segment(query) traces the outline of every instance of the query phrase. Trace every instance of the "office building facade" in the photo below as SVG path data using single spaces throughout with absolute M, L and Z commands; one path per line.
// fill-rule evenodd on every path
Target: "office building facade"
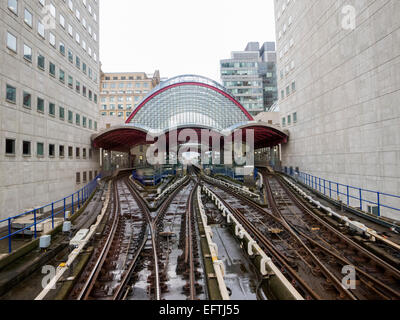
M 0 219 L 18 214 L 27 209 L 40 206 L 61 199 L 84 186 L 99 173 L 99 165 L 98 152 L 92 150 L 90 137 L 98 130 L 99 69 L 99 5 L 97 0 L 72 1 L 34 0 L 5 0 L 1 2 L 0 19 L 0 83 L 1 87 L 0 104 L 0 207 Z
M 244 51 L 232 52 L 231 59 L 221 60 L 220 64 L 221 70 L 221 80 L 223 84 L 232 95 L 254 116 L 261 112 L 268 111 L 269 109 L 277 99 L 276 59 L 275 43 L 271 42 L 266 42 L 260 47 L 258 42 L 249 42 Z
M 283 165 L 329 180 L 356 187 L 392 194 L 400 195 L 400 110 L 398 103 L 400 96 L 400 1 L 312 0 L 303 1 L 285 0 L 274 0 L 276 21 L 278 88 L 282 128 L 290 130 L 290 142 L 282 148 Z M 376 202 L 376 194 L 364 192 L 366 199 Z M 398 219 L 393 211 L 383 209 L 383 214 Z M 388 199 L 385 204 L 397 207 L 395 201 Z M 360 204 L 350 199 L 351 206 L 360 206 Z
M 103 123 L 105 127 L 109 127 L 118 123 L 123 124 L 129 117 L 134 110 L 148 93 L 156 86 L 160 83 L 160 75 L 159 71 L 155 71 L 153 75 L 150 76 L 143 72 L 123 73 L 102 73 L 101 78 L 101 90 L 100 107 L 101 123 Z

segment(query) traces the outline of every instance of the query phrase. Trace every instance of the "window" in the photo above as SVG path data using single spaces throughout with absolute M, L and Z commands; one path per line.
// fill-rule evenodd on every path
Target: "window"
M 289 115 L 287 119 L 288 126 L 289 125 L 291 125 L 291 115 Z
M 17 40 L 15 36 L 8 32 L 7 33 L 7 47 L 11 50 L 15 52 L 17 52 Z
M 65 118 L 65 110 L 64 108 L 60 106 L 59 109 L 59 118 L 62 120 L 66 119 Z
M 82 123 L 83 127 L 85 127 L 86 129 L 87 123 L 87 118 L 85 117 L 82 118 Z
M 80 172 L 76 173 L 76 183 L 79 184 L 80 184 L 80 173 L 78 173 Z
M 23 92 L 23 106 L 30 109 L 31 107 L 31 94 L 26 92 Z
M 25 59 L 30 62 L 32 62 L 32 48 L 25 44 L 24 45 L 24 59 Z
M 71 158 L 73 157 L 73 147 L 69 146 L 71 147 L 68 147 L 68 157 Z
M 92 129 L 92 121 L 90 118 L 89 123 L 89 129 Z
M 65 20 L 64 16 L 60 14 L 59 18 L 60 24 L 65 30 Z
M 63 145 L 60 145 L 59 148 L 59 156 L 60 158 L 64 158 L 65 149 Z
M 54 158 L 55 156 L 55 145 L 53 144 L 49 144 L 49 157 Z
M 18 1 L 16 0 L 8 0 L 8 7 L 14 14 L 18 15 Z
M 44 144 L 39 142 L 37 144 L 37 156 L 42 157 L 44 156 Z
M 282 118 L 282 127 L 285 127 L 286 125 L 286 118 Z
M 71 50 L 68 50 L 68 59 L 72 64 L 73 62 L 73 54 Z
M 24 21 L 28 26 L 32 28 L 33 24 L 33 17 L 31 13 L 28 9 L 25 8 L 24 15 Z
M 59 69 L 59 80 L 63 83 L 65 83 L 65 72 L 63 70 Z
M 43 113 L 44 113 L 44 100 L 41 98 L 37 98 L 37 111 Z
M 69 123 L 73 123 L 73 112 L 72 111 L 68 111 L 68 121 Z
M 86 148 L 83 148 L 83 158 L 86 159 Z
M 5 152 L 8 155 L 15 155 L 15 140 L 13 139 L 6 139 Z
M 297 112 L 296 112 L 294 113 L 293 114 L 293 123 L 297 123 Z
M 38 67 L 43 70 L 45 69 L 45 57 L 40 54 L 38 56 Z
M 60 42 L 59 45 L 59 50 L 61 54 L 65 56 L 65 46 L 63 42 Z
M 54 64 L 50 62 L 49 65 L 49 74 L 54 77 L 55 77 L 56 73 L 56 68 L 55 64 Z
M 97 122 L 95 120 L 94 124 L 94 128 L 97 132 Z
M 93 172 L 91 171 L 89 171 L 89 181 L 92 181 L 93 179 Z
M 54 116 L 55 116 L 55 104 L 53 103 L 49 103 L 49 115 Z
M 31 156 L 31 142 L 29 141 L 23 141 L 22 145 L 23 155 L 24 156 Z
M 8 85 L 6 87 L 6 100 L 13 103 L 16 103 L 16 88 L 12 86 Z
M 78 114 L 76 114 L 76 125 L 80 125 L 80 115 Z
M 78 146 L 76 149 L 76 158 L 79 158 L 80 156 L 80 149 Z
M 293 80 L 292 85 L 292 92 L 295 92 L 296 90 L 296 84 Z
M 289 96 L 290 92 L 290 88 L 288 85 L 286 88 L 286 96 Z
M 83 181 L 84 183 L 87 182 L 87 172 L 83 172 Z
M 56 40 L 55 35 L 51 32 L 49 32 L 49 43 L 54 47 L 56 47 Z
M 38 34 L 43 38 L 45 38 L 45 28 L 43 24 L 39 21 L 38 22 Z
M 78 81 L 76 81 L 76 92 L 79 93 L 80 93 L 80 87 L 81 89 L 80 85 L 80 82 Z
M 73 89 L 73 80 L 72 76 L 68 76 L 68 87 L 72 89 Z
M 81 65 L 80 59 L 77 55 L 76 58 L 76 66 L 79 70 Z

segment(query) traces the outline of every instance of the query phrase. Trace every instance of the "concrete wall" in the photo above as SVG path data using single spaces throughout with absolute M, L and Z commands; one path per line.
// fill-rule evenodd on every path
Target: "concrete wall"
M 93 60 L 75 40 L 75 32 L 79 31 L 80 35 L 98 56 L 99 48 L 98 41 L 93 40 L 64 2 L 56 2 L 56 29 L 50 30 L 56 35 L 56 49 L 49 42 L 49 30 L 45 30 L 46 38 L 42 39 L 37 32 L 37 23 L 44 15 L 39 1 L 20 1 L 18 3 L 18 16 L 11 12 L 7 7 L 7 1 L 1 1 L 0 8 L 0 219 L 19 214 L 27 208 L 41 206 L 64 197 L 83 187 L 83 172 L 86 172 L 89 180 L 89 171 L 93 173 L 100 170 L 98 152 L 93 150 L 93 157 L 88 157 L 91 146 L 90 136 L 96 132 L 93 124 L 98 122 L 98 104 L 75 91 L 75 79 L 85 86 L 99 97 L 99 63 Z M 98 80 L 91 79 L 75 66 L 75 55 L 78 55 L 97 76 Z M 81 17 L 85 16 L 88 23 L 92 26 L 93 32 L 99 34 L 97 24 L 80 1 L 74 1 L 74 4 L 79 6 Z M 7 83 L 17 88 L 16 104 L 6 101 L 5 95 Z M 68 74 L 74 77 L 74 90 L 59 81 L 59 68 L 65 71 L 67 81 Z M 7 30 L 17 37 L 17 52 L 13 52 L 6 47 Z M 59 41 L 63 41 L 67 49 L 72 49 L 74 56 L 74 64 L 69 62 L 67 56 L 63 56 L 58 49 Z M 15 139 L 15 155 L 10 156 L 5 154 L 5 139 Z M 66 18 L 66 25 L 72 24 L 74 32 L 74 39 L 59 24 L 60 12 Z M 32 63 L 23 59 L 23 46 L 26 42 L 33 50 Z M 24 23 L 24 7 L 29 9 L 33 15 L 33 29 Z M 31 141 L 31 156 L 22 156 L 22 141 Z M 24 90 L 32 94 L 31 108 L 23 107 L 23 94 Z M 45 57 L 45 70 L 40 70 L 37 66 L 37 56 L 40 51 Z M 37 111 L 37 96 L 45 100 L 45 112 L 41 113 Z M 44 143 L 44 157 L 37 156 L 36 142 Z M 56 77 L 49 75 L 49 61 L 56 65 Z M 92 120 L 92 128 L 82 126 L 82 116 L 87 117 L 87 121 Z M 55 103 L 56 109 L 55 116 L 49 115 L 49 102 Z M 55 157 L 49 157 L 49 144 L 55 144 Z M 65 120 L 60 119 L 59 106 L 65 107 Z M 98 16 L 98 5 L 93 1 L 88 1 Z M 59 145 L 65 146 L 65 156 L 61 157 L 59 153 Z M 73 123 L 68 123 L 68 110 L 73 111 Z M 81 124 L 77 125 L 75 121 L 75 113 L 80 114 Z M 73 147 L 73 158 L 68 157 L 68 146 Z M 81 183 L 76 183 L 76 172 L 81 173 Z M 76 148 L 80 148 L 80 157 L 76 157 Z M 86 148 L 87 156 L 83 158 L 83 148 Z
M 283 165 L 297 167 L 302 171 L 327 179 L 354 186 L 387 193 L 400 195 L 400 1 L 396 0 L 318 0 L 296 1 L 276 0 L 275 7 L 278 47 L 279 104 L 282 116 L 286 119 L 286 127 L 290 132 L 290 143 L 282 148 Z M 342 10 L 345 5 L 353 5 L 356 13 L 356 29 L 346 31 L 342 26 L 343 15 Z M 287 126 L 287 116 L 297 112 L 298 122 Z M 384 209 L 384 215 L 400 220 L 400 213 Z M 291 85 L 294 80 L 296 85 L 295 93 L 290 89 L 290 95 L 286 95 L 286 87 Z M 386 204 L 400 207 L 400 201 L 386 199 Z M 286 66 L 291 66 L 293 61 L 295 67 L 286 72 Z M 376 201 L 376 196 L 371 194 L 370 199 Z M 283 99 L 281 95 L 281 89 L 285 91 Z M 279 76 L 282 69 L 285 76 Z M 285 2 L 286 8 L 281 10 Z M 358 202 L 351 202 L 356 206 Z

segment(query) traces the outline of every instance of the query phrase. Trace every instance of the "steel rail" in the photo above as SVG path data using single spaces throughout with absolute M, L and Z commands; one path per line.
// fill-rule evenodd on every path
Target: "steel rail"
M 197 183 L 192 190 L 189 197 L 187 204 L 186 211 L 186 226 L 187 230 L 186 231 L 187 235 L 186 239 L 185 258 L 185 264 L 189 264 L 189 270 L 190 292 L 190 300 L 195 300 L 196 296 L 195 279 L 195 274 L 193 244 L 192 224 L 193 210 L 194 210 L 193 205 L 193 197 L 198 187 Z
M 388 271 L 399 280 L 400 278 L 400 271 L 395 268 L 383 260 L 373 254 L 334 228 L 328 223 L 318 216 L 298 199 L 296 195 L 283 183 L 279 177 L 276 179 L 281 188 L 283 189 L 296 206 L 306 214 L 307 214 L 327 230 L 344 241 L 349 246 L 356 250 L 378 265 L 382 268 Z M 400 298 L 400 292 L 397 291 L 391 288 L 377 279 L 368 274 L 359 267 L 355 266 L 359 273 L 366 277 L 385 290 L 398 299 Z M 304 234 L 302 235 L 327 253 L 336 258 L 340 257 Z M 349 264 L 353 264 L 343 257 L 339 260 L 345 261 Z M 269 181 L 264 178 L 266 183 L 269 185 Z M 383 292 L 377 293 L 382 296 Z M 282 214 L 282 219 L 286 219 Z M 334 245 L 328 244 L 332 247 Z
M 221 201 L 227 209 L 231 212 L 248 231 L 249 233 L 254 235 L 260 242 L 263 247 L 267 249 L 268 253 L 275 259 L 275 263 L 280 266 L 282 272 L 286 271 L 286 272 L 292 281 L 292 284 L 297 284 L 303 292 L 304 297 L 308 299 L 312 298 L 313 299 L 320 300 L 322 299 L 319 294 L 314 291 L 299 275 L 287 262 L 285 257 L 281 253 L 277 251 L 272 242 L 264 236 L 262 232 L 250 222 L 247 219 L 239 210 L 232 208 L 232 206 L 228 204 L 226 200 L 217 195 L 216 195 Z M 235 197 L 237 197 L 246 202 L 246 203 L 256 209 L 257 205 L 256 204 L 244 197 L 243 198 L 237 195 L 232 193 L 229 189 L 206 181 L 207 183 L 212 185 L 230 194 Z M 263 213 L 267 213 L 260 207 L 263 211 Z M 277 219 L 276 217 L 272 216 L 270 217 Z
M 115 181 L 113 183 L 114 192 L 113 196 L 114 208 L 114 216 L 112 226 L 106 241 L 94 267 L 91 272 L 88 278 L 80 292 L 76 300 L 87 300 L 89 297 L 96 281 L 103 265 L 106 259 L 116 232 L 117 227 L 119 219 L 119 214 L 120 208 L 118 200 L 117 202 L 118 196 L 118 190 Z

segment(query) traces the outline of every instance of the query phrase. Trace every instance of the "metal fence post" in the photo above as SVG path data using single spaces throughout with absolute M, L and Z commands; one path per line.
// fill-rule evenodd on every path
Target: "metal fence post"
M 324 180 L 324 195 L 326 195 L 326 181 L 324 178 L 323 182 Z
M 349 207 L 350 203 L 349 192 L 349 187 L 347 184 L 346 188 L 347 186 L 347 204 Z
M 380 208 L 380 194 L 381 193 L 377 192 L 377 198 L 378 212 L 378 217 L 382 216 L 381 215 Z
M 9 247 L 9 253 L 13 252 L 12 251 L 11 235 L 11 218 L 9 218 L 8 221 L 8 231 Z
M 330 193 L 329 194 L 330 198 L 332 198 L 332 192 L 331 185 L 331 181 L 329 181 L 329 189 Z
M 66 198 L 64 198 L 63 201 L 63 207 L 64 221 L 66 218 Z
M 52 229 L 54 229 L 54 201 L 51 206 L 52 214 Z
M 362 211 L 363 210 L 362 199 L 362 190 L 360 187 L 359 191 L 360 201 L 360 210 Z
M 77 193 L 78 199 L 78 203 L 77 201 L 78 207 L 78 211 L 80 208 L 80 191 L 78 191 Z
M 34 209 L 34 239 L 38 238 L 37 237 L 37 222 L 36 209 Z
M 72 205 L 72 211 L 71 209 L 72 216 L 74 213 L 74 194 L 72 194 L 72 203 L 71 201 Z

